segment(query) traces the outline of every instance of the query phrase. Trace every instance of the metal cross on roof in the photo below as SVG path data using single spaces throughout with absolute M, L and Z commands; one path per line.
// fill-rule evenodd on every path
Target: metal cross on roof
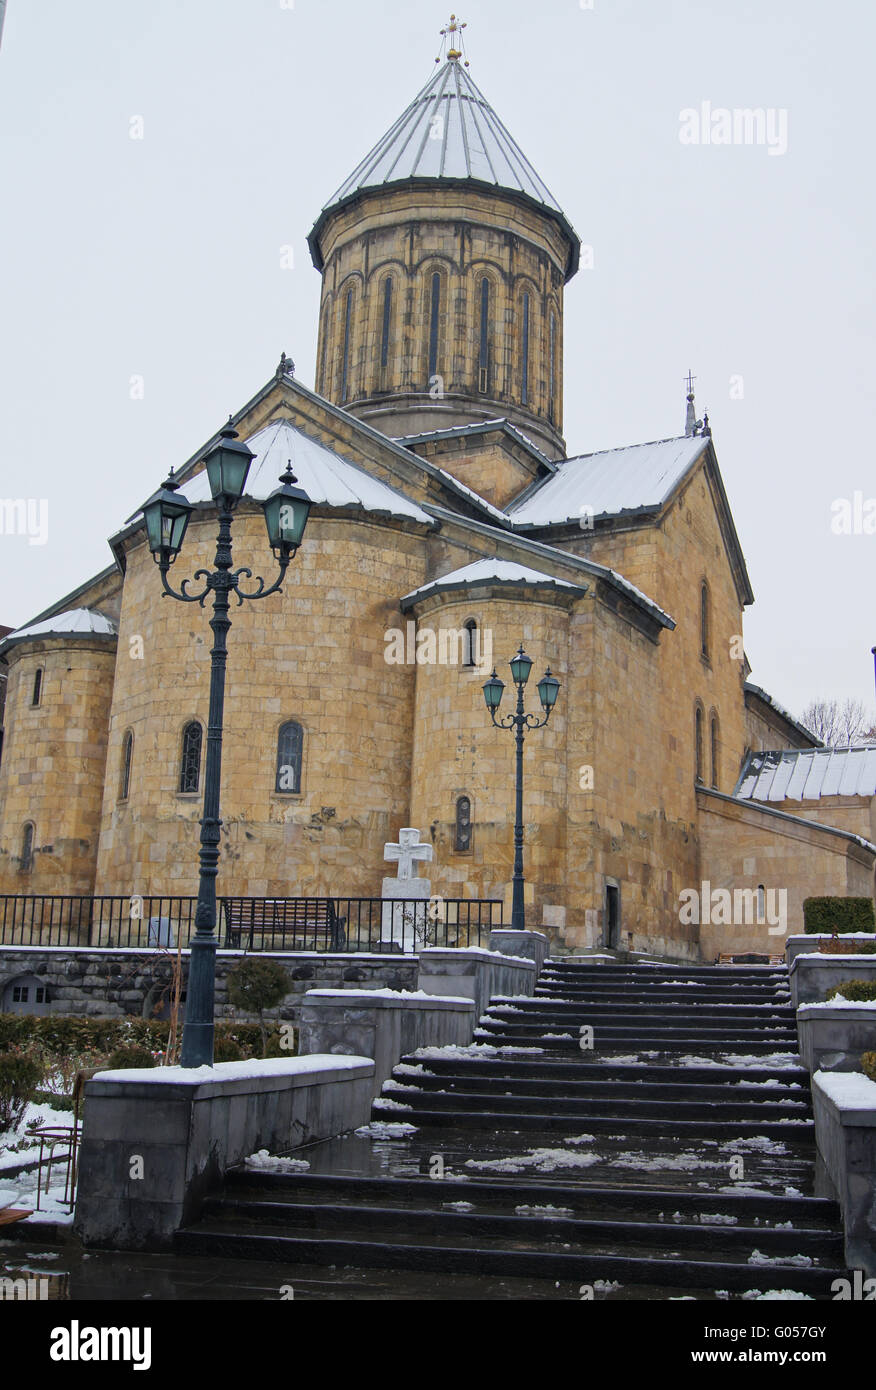
M 442 38 L 442 54 L 446 50 L 446 56 L 448 60 L 457 61 L 464 56 L 464 43 L 462 37 L 462 32 L 468 25 L 458 20 L 455 14 L 451 14 L 449 24 L 440 31 Z M 440 53 L 435 61 L 440 63 L 441 57 Z M 467 59 L 464 66 L 469 67 Z
M 690 370 L 689 371 L 686 380 L 689 395 L 693 395 L 693 384 L 696 378 L 692 376 Z

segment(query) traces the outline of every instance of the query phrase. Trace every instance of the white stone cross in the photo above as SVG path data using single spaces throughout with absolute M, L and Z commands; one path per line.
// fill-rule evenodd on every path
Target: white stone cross
M 384 860 L 398 862 L 398 871 L 397 876 L 399 880 L 410 880 L 414 877 L 413 868 L 415 861 L 431 861 L 433 857 L 433 847 L 419 842 L 419 829 L 407 827 L 400 830 L 398 843 L 385 843 Z

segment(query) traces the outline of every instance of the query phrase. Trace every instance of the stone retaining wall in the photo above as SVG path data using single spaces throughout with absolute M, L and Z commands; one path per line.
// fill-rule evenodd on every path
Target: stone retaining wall
M 34 975 L 49 989 L 49 1008 L 38 1012 L 105 1017 L 148 1017 L 165 992 L 171 977 L 171 955 L 159 950 L 28 947 L 0 947 L 0 1002 L 7 984 L 21 975 Z M 288 953 L 258 953 L 258 958 L 278 961 L 288 972 L 290 993 L 279 1008 L 266 1014 L 269 1019 L 298 1021 L 305 992 L 317 986 L 345 989 L 417 989 L 418 962 L 415 956 L 292 952 Z M 216 1018 L 255 1021 L 255 1016 L 233 1009 L 227 999 L 226 977 L 244 952 L 219 951 L 216 960 Z M 182 952 L 185 972 L 189 951 Z

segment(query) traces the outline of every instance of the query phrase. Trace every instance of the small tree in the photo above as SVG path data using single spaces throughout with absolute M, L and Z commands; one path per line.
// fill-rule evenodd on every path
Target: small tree
M 227 982 L 228 997 L 234 1006 L 245 1011 L 257 1014 L 261 1033 L 263 1058 L 267 1055 L 267 1032 L 264 1020 L 264 1011 L 278 1006 L 290 991 L 289 977 L 283 967 L 278 962 L 248 957 L 238 963 L 228 975 Z

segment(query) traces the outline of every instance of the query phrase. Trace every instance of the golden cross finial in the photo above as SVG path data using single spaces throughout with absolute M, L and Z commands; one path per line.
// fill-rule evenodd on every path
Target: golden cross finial
M 451 14 L 449 24 L 440 31 L 442 38 L 442 54 L 446 50 L 446 58 L 451 61 L 457 61 L 464 56 L 464 47 L 462 32 L 467 26 L 465 22 L 460 22 L 455 14 Z M 441 55 L 435 61 L 440 63 Z M 469 66 L 467 59 L 464 66 Z

